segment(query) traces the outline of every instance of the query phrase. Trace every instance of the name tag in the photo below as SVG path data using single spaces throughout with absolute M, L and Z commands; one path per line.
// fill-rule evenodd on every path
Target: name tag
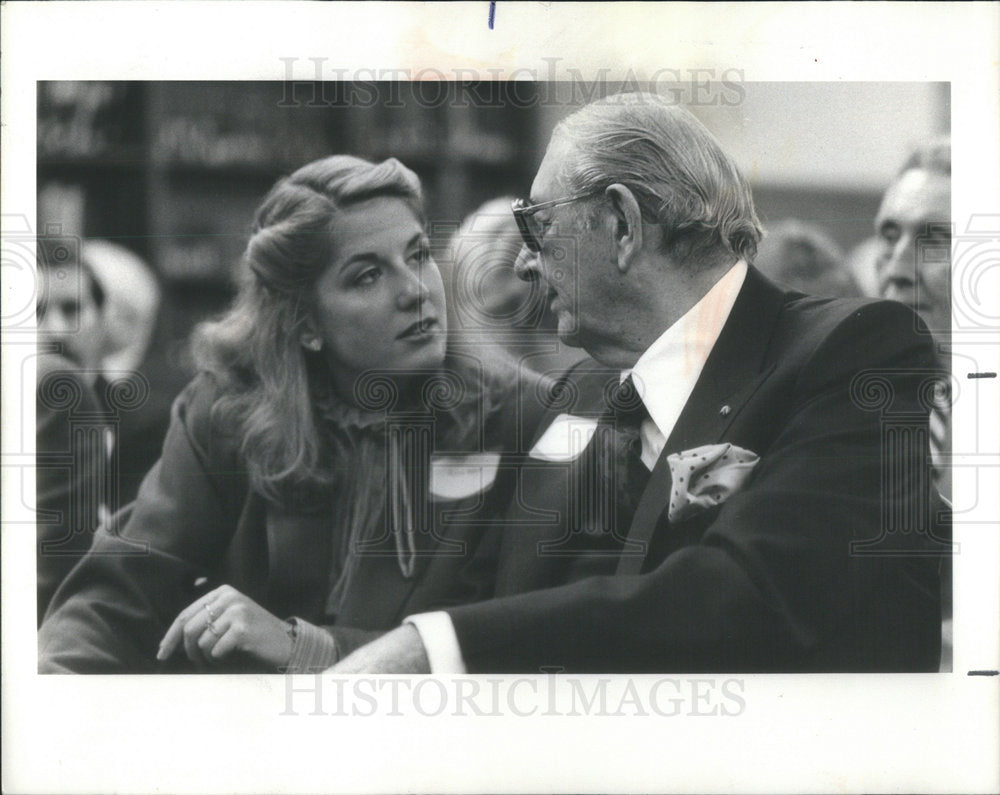
M 500 457 L 500 453 L 486 452 L 461 456 L 434 455 L 431 459 L 431 469 L 429 489 L 432 496 L 442 500 L 457 500 L 472 496 L 488 490 L 496 479 Z
M 581 417 L 569 414 L 560 414 L 545 431 L 528 455 L 538 460 L 558 462 L 571 461 L 580 456 L 589 443 L 597 427 L 597 419 Z

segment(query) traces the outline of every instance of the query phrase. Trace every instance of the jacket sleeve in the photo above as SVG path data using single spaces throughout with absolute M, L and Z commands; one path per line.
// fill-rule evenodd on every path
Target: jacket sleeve
M 918 402 L 919 380 L 935 362 L 929 336 L 914 331 L 914 315 L 900 305 L 871 304 L 843 320 L 806 355 L 793 385 L 792 407 L 746 487 L 723 505 L 698 541 L 669 554 L 655 569 L 639 575 L 590 577 L 571 584 L 449 609 L 469 672 L 539 671 L 544 668 L 591 672 L 809 670 L 937 670 L 935 643 L 940 634 L 935 561 L 919 555 L 920 538 L 910 538 L 917 555 L 852 555 L 851 541 L 879 538 L 883 511 L 914 511 L 926 497 L 926 474 L 911 466 L 888 492 L 882 487 L 881 415 L 864 407 L 850 391 L 853 378 L 864 369 L 878 370 L 898 412 L 927 415 Z
M 39 634 L 39 671 L 45 672 L 150 672 L 162 669 L 155 659 L 159 641 L 179 611 L 200 594 L 195 583 L 220 559 L 234 529 L 245 481 L 230 440 L 213 428 L 210 418 L 216 392 L 211 378 L 203 375 L 190 384 L 175 401 L 161 458 L 144 480 L 136 500 L 96 532 L 92 547 L 56 592 Z

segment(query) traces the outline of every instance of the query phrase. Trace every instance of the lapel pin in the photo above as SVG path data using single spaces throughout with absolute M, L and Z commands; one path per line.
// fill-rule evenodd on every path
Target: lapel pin
M 731 410 L 729 405 L 723 405 L 719 411 L 720 415 L 724 417 L 728 416 Z

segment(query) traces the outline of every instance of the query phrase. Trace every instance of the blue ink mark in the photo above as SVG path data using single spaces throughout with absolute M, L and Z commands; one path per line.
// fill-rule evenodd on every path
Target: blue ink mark
M 496 4 L 495 0 L 489 3 L 488 26 L 490 30 L 494 30 L 494 25 L 496 8 Z
M 996 676 L 1000 675 L 1000 671 L 992 670 L 974 670 L 968 672 L 968 676 Z
M 970 379 L 983 378 L 996 378 L 997 374 L 994 372 L 984 372 L 980 373 L 969 373 L 967 377 Z

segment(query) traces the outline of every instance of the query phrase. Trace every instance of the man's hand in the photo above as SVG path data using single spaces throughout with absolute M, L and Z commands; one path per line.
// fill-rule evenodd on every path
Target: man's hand
M 376 640 L 358 649 L 329 669 L 328 672 L 337 673 L 406 674 L 427 674 L 431 672 L 428 657 L 419 633 L 413 625 L 405 624 Z

